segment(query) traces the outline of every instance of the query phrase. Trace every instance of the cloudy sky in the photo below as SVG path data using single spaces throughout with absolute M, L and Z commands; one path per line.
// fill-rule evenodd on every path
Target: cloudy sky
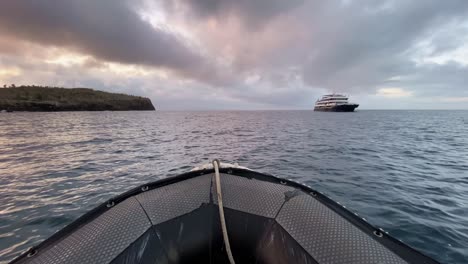
M 0 1 L 0 84 L 34 84 L 73 87 L 84 87 L 149 96 L 158 109 L 311 109 L 315 101 L 322 93 L 335 92 L 349 94 L 352 101 L 360 103 L 360 109 L 468 109 L 468 0 L 387 1 L 361 0 L 322 1 L 317 0 L 100 0 L 61 1 L 51 0 Z

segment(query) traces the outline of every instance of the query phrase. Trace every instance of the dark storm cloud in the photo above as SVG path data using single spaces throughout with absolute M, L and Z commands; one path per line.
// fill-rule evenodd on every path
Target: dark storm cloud
M 19 39 L 51 46 L 65 47 L 94 57 L 102 60 L 130 64 L 136 64 L 161 67 L 174 70 L 184 75 L 198 79 L 216 79 L 216 71 L 213 65 L 198 53 L 192 50 L 183 38 L 171 32 L 155 28 L 141 18 L 130 5 L 140 2 L 128 1 L 97 1 L 91 0 L 69 1 L 60 1 L 46 0 L 42 1 L 27 0 L 23 1 L 0 1 L 0 34 L 7 36 L 11 39 Z
M 422 39 L 430 42 L 426 55 L 436 56 L 465 44 L 466 28 L 462 31 L 456 26 L 467 22 L 468 12 L 468 0 L 455 0 L 445 1 L 431 0 L 422 2 L 401 0 L 376 1 L 287 1 L 175 0 L 164 0 L 167 9 L 173 16 L 179 12 L 179 16 L 189 17 L 193 20 L 214 19 L 219 25 L 219 30 L 229 30 L 228 18 L 237 18 L 243 26 L 243 35 L 236 32 L 239 43 L 223 42 L 222 38 L 215 42 L 221 46 L 220 50 L 227 49 L 234 55 L 234 65 L 243 72 L 253 69 L 265 76 L 271 76 L 270 71 L 286 71 L 290 68 L 299 69 L 307 86 L 324 88 L 333 91 L 372 93 L 382 85 L 392 84 L 391 78 L 409 75 L 419 80 L 406 83 L 398 82 L 401 86 L 412 85 L 415 89 L 414 82 L 424 82 L 426 75 L 437 70 L 437 65 L 419 67 L 412 56 L 419 51 L 414 48 Z M 467 67 L 460 65 L 455 74 L 448 76 L 440 76 L 440 85 L 446 84 L 447 89 L 459 89 L 458 74 L 463 74 Z M 263 32 L 273 28 L 278 28 L 274 35 L 256 42 Z M 274 41 L 283 43 L 275 46 Z M 269 46 L 274 46 L 273 50 L 268 50 Z M 278 100 L 284 95 L 278 94 Z M 208 35 L 207 38 L 216 38 Z
M 312 57 L 304 66 L 304 77 L 308 83 L 333 89 L 371 88 L 391 77 L 411 73 L 418 70 L 405 52 L 420 40 L 422 36 L 430 34 L 440 26 L 450 22 L 464 20 L 467 14 L 468 1 L 425 1 L 422 6 L 420 2 L 408 1 L 389 1 L 392 5 L 382 9 L 378 8 L 367 10 L 360 0 L 357 5 L 350 5 L 343 8 L 329 7 L 322 13 L 313 18 L 313 22 L 326 21 L 327 16 L 332 12 L 338 20 L 314 31 L 315 35 L 319 36 L 320 41 L 314 42 L 311 46 Z M 445 39 L 447 45 L 453 39 Z
M 196 18 L 212 18 L 212 17 L 223 20 L 230 16 L 235 16 L 240 17 L 242 22 L 249 28 L 255 28 L 262 25 L 265 22 L 274 17 L 303 4 L 305 0 L 290 0 L 286 1 L 282 0 L 205 0 L 163 0 L 167 9 L 171 12 L 176 12 L 176 8 L 182 6 L 189 9 L 184 11 L 189 11 Z

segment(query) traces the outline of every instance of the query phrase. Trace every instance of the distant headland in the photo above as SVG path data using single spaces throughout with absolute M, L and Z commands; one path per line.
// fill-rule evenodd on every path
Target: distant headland
M 33 85 L 29 86 L 18 86 L 12 85 L 7 87 L 5 84 L 4 88 L 0 88 L 0 111 L 44 111 L 48 112 L 57 111 L 117 111 L 140 110 L 155 110 L 154 106 L 149 98 L 137 96 L 99 91 L 87 88 L 71 88 L 51 87 L 37 86 Z

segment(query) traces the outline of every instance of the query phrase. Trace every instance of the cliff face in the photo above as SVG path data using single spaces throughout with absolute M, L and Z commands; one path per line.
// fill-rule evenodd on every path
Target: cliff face
M 141 110 L 155 110 L 154 106 L 149 98 L 98 91 L 86 88 L 75 88 L 71 89 L 59 88 L 52 88 L 32 86 L 22 86 L 14 88 L 0 88 L 0 110 L 15 111 L 103 111 L 107 110 L 114 111 Z

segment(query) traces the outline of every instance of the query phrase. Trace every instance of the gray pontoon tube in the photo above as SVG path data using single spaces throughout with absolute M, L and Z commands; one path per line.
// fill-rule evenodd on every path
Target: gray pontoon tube
M 15 259 L 12 263 L 70 264 L 113 263 L 229 263 L 223 238 L 212 166 L 207 166 L 178 176 L 164 179 L 138 187 L 110 200 L 94 209 L 37 246 Z M 376 228 L 330 199 L 308 187 L 292 181 L 234 166 L 221 165 L 220 174 L 224 214 L 232 253 L 236 263 L 330 263 L 343 264 L 438 263 Z

